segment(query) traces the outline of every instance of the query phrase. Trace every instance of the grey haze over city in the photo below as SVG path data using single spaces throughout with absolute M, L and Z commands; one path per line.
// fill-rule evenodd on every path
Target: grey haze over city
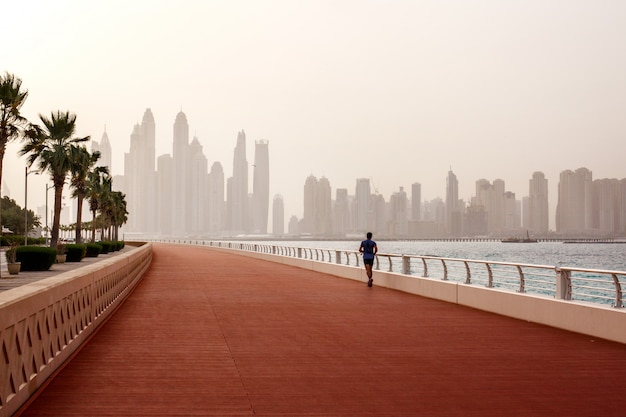
M 99 143 L 105 132 L 111 144 L 112 175 L 126 177 L 125 154 L 131 152 L 131 136 L 149 107 L 155 120 L 155 158 L 173 153 L 175 117 L 183 111 L 188 122 L 190 143 L 196 137 L 210 167 L 217 161 L 223 166 L 224 184 L 234 173 L 234 155 L 239 132 L 246 131 L 249 194 L 253 194 L 254 143 L 267 140 L 269 159 L 269 230 L 274 195 L 283 195 L 286 228 L 291 215 L 304 218 L 305 182 L 311 176 L 328 179 L 334 200 L 337 188 L 355 196 L 358 178 L 369 180 L 372 192 L 376 191 L 389 203 L 402 186 L 410 201 L 412 184 L 421 183 L 421 201 L 445 200 L 449 171 L 457 177 L 459 198 L 468 204 L 476 197 L 477 180 L 498 181 L 520 201 L 529 194 L 529 181 L 537 171 L 547 178 L 550 228 L 554 230 L 560 173 L 585 167 L 595 179 L 626 178 L 623 159 L 626 149 L 624 115 L 626 108 L 626 3 L 619 1 L 308 1 L 108 2 L 93 4 L 76 1 L 39 2 L 26 0 L 3 5 L 5 35 L 0 53 L 0 69 L 19 76 L 30 95 L 21 113 L 35 123 L 39 115 L 65 109 L 77 114 L 77 136 L 89 135 Z M 9 145 L 4 162 L 3 194 L 9 193 L 20 205 L 24 200 L 24 159 L 18 156 L 19 141 Z M 28 176 L 28 208 L 44 206 L 46 176 Z

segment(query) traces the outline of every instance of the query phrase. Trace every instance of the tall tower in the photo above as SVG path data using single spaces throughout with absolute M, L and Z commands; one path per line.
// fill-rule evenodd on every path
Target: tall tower
M 195 136 L 189 147 L 189 162 L 190 172 L 189 179 L 190 191 L 187 202 L 188 206 L 187 211 L 188 219 L 187 230 L 194 235 L 201 235 L 207 232 L 208 226 L 208 217 L 207 213 L 208 203 L 208 162 L 202 150 L 202 146 Z
M 390 201 L 390 211 L 391 209 L 390 218 L 391 218 L 390 225 L 388 229 L 388 233 L 393 236 L 405 236 L 408 232 L 408 222 L 407 211 L 408 199 L 403 187 L 400 187 L 400 190 L 392 195 Z
M 318 181 L 316 177 L 310 174 L 305 181 L 304 190 L 303 219 L 302 220 L 302 228 L 301 232 L 314 234 L 317 233 L 316 226 L 316 212 L 318 196 Z
M 345 188 L 336 189 L 336 193 L 334 209 L 333 224 L 333 232 L 335 235 L 344 236 L 350 228 L 350 210 L 348 194 L 348 190 Z
M 279 237 L 284 235 L 284 226 L 285 222 L 284 211 L 284 204 L 283 197 L 279 194 L 274 196 L 273 202 L 273 206 L 272 229 L 273 235 Z
M 574 172 L 568 170 L 560 172 L 560 178 L 558 188 L 559 193 L 558 198 L 556 217 L 556 228 L 557 232 L 567 234 L 578 234 L 592 229 L 592 172 L 585 168 L 579 168 Z
M 160 155 L 157 161 L 157 179 L 158 201 L 156 207 L 158 223 L 157 224 L 157 229 L 161 235 L 168 236 L 172 236 L 173 218 L 173 206 L 174 184 L 172 180 L 174 174 L 173 159 L 170 154 Z
M 252 204 L 253 214 L 253 232 L 257 233 L 266 234 L 267 230 L 269 210 L 269 158 L 268 141 L 261 140 L 255 143 L 255 151 L 253 185 L 253 200 Z
M 371 197 L 370 180 L 366 178 L 358 178 L 356 184 L 356 190 L 355 194 L 356 204 L 356 232 L 363 233 L 370 231 L 374 232 L 374 230 L 368 230 L 374 222 L 372 221 L 368 222 L 368 215 L 371 210 L 370 203 Z
M 213 162 L 209 176 L 209 205 L 208 209 L 209 215 L 209 232 L 214 234 L 224 229 L 224 207 L 225 203 L 224 180 L 224 173 L 222 165 L 218 162 Z
M 109 172 L 112 176 L 112 153 L 111 146 L 105 127 L 105 130 L 99 143 L 92 139 L 91 146 L 91 152 L 97 151 L 100 152 L 100 158 L 97 163 L 97 166 L 103 167 L 107 167 L 109 170 Z
M 187 231 L 187 200 L 190 193 L 189 174 L 189 127 L 186 116 L 182 111 L 177 114 L 173 128 L 173 151 L 172 155 L 173 159 L 173 192 L 172 231 L 174 235 L 184 235 Z
M 529 181 L 528 216 L 529 228 L 532 232 L 538 234 L 547 233 L 549 230 L 549 216 L 548 193 L 548 182 L 545 176 L 542 172 L 534 172 L 531 179 Z
M 416 182 L 412 184 L 411 193 L 411 220 L 416 221 L 421 220 L 421 184 Z
M 231 177 L 229 195 L 230 218 L 231 222 L 230 227 L 233 232 L 248 232 L 250 227 L 248 203 L 248 163 L 246 157 L 246 138 L 245 133 L 242 129 L 238 134 L 233 159 L 233 176 Z
M 316 217 L 316 232 L 323 236 L 328 236 L 332 234 L 332 192 L 329 180 L 325 176 L 319 179 L 317 186 Z
M 462 229 L 462 214 L 459 207 L 458 186 L 458 181 L 456 176 L 450 169 L 446 181 L 446 199 L 445 203 L 446 211 L 446 226 L 448 235 L 456 236 L 460 234 Z

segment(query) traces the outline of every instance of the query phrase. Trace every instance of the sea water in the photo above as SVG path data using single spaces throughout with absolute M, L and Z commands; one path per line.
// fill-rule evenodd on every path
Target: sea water
M 515 263 L 520 263 L 558 267 L 564 267 L 618 271 L 626 271 L 626 244 L 618 243 L 573 243 L 551 242 L 524 243 L 480 242 L 415 241 L 377 241 L 379 253 L 402 255 L 415 255 Z M 268 245 L 330 249 L 357 251 L 361 241 L 334 241 L 298 240 L 288 241 L 257 242 Z

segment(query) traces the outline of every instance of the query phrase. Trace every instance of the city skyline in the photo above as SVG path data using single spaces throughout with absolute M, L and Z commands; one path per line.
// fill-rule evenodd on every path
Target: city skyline
M 155 153 L 155 121 L 152 110 L 147 108 L 140 123 L 135 124 L 128 140 L 129 153 L 125 153 L 124 175 L 114 175 L 114 187 L 126 193 L 129 201 L 129 222 L 125 229 L 135 232 L 141 231 L 166 235 L 199 235 L 232 230 L 253 234 L 273 234 L 275 217 L 269 214 L 274 210 L 270 202 L 280 195 L 283 217 L 283 230 L 287 231 L 292 217 L 296 217 L 298 221 L 306 221 L 306 208 L 301 215 L 284 211 L 284 198 L 280 193 L 269 196 L 271 186 L 268 141 L 264 139 L 255 141 L 254 163 L 248 161 L 246 134 L 243 129 L 237 132 L 234 150 L 233 171 L 224 173 L 221 161 L 214 161 L 210 167 L 197 136 L 190 142 L 189 125 L 185 113 L 181 111 L 176 115 L 173 126 L 172 148 L 170 153 L 161 155 Z M 442 193 L 431 199 L 421 199 L 418 214 L 434 200 L 442 200 L 445 208 L 445 226 L 452 236 L 463 235 L 460 218 L 471 205 L 481 201 L 481 184 L 497 187 L 500 194 L 508 193 L 518 202 L 526 198 L 530 199 L 530 207 L 535 199 L 548 214 L 536 214 L 527 220 L 529 229 L 534 230 L 534 224 L 542 224 L 539 229 L 555 231 L 558 227 L 557 211 L 550 213 L 547 206 L 557 206 L 561 180 L 575 169 L 576 173 L 583 171 L 590 180 L 594 172 L 584 167 L 562 169 L 556 182 L 557 194 L 551 193 L 548 186 L 549 182 L 542 171 L 536 171 L 527 179 L 529 186 L 526 192 L 518 194 L 509 190 L 506 182 L 500 178 L 492 179 L 481 178 L 473 181 L 475 189 L 468 200 L 458 195 L 459 180 L 453 171 L 449 169 Z M 364 191 L 359 184 L 366 180 L 367 195 L 380 195 L 384 202 L 392 204 L 398 192 L 405 194 L 403 210 L 416 211 L 412 204 L 416 194 L 421 198 L 421 183 L 415 182 L 406 187 L 399 185 L 388 195 L 381 194 L 371 178 L 353 180 L 353 187 L 336 187 L 329 178 L 322 176 L 318 179 L 313 173 L 303 181 L 303 193 L 289 197 L 303 200 L 303 207 L 307 206 L 307 181 L 324 182 L 325 193 L 335 203 L 335 192 L 346 189 L 346 196 L 362 202 Z M 207 217 L 200 226 L 198 210 L 204 210 L 202 205 L 228 204 L 226 193 L 229 185 L 227 179 L 235 181 L 238 196 L 234 201 L 241 211 L 237 216 L 226 220 L 234 223 L 233 228 L 226 227 L 221 218 L 211 228 Z M 89 142 L 91 149 L 100 151 L 103 155 L 98 165 L 110 166 L 112 149 L 106 129 L 99 140 Z M 155 192 L 155 185 L 159 190 L 163 185 L 163 171 L 159 174 L 159 165 L 163 163 L 163 158 L 169 158 L 174 165 L 165 171 L 165 176 L 185 178 L 164 188 L 174 195 L 173 200 L 166 193 Z M 198 197 L 186 204 L 191 207 L 184 213 L 180 202 L 187 200 L 185 189 L 179 183 L 189 183 L 195 197 L 205 192 L 203 204 Z M 172 227 L 164 227 L 157 219 L 167 205 L 171 205 Z M 209 174 L 209 179 L 200 182 L 189 173 L 176 175 L 176 169 L 191 169 L 197 174 Z M 309 225 L 299 226 L 299 233 L 311 233 L 319 229 L 319 225 Z M 331 235 L 335 225 L 322 226 L 323 234 Z M 220 190 L 218 195 L 208 195 L 210 188 L 209 183 Z M 257 165 L 263 167 L 260 176 L 253 176 Z M 158 210 L 136 209 L 137 205 L 150 208 L 157 205 Z M 624 179 L 594 178 L 603 182 Z M 197 158 L 202 158 L 200 167 L 193 167 Z M 186 162 L 175 162 L 187 158 L 187 154 L 195 156 Z M 73 208 L 68 222 L 73 223 L 75 216 Z M 414 215 L 406 213 L 405 219 L 415 220 Z M 363 229 L 364 217 L 356 221 Z M 217 165 L 219 173 L 217 178 L 212 177 Z M 453 206 L 463 201 L 464 206 L 459 209 Z M 41 206 L 33 209 L 32 202 L 30 208 L 37 213 Z M 185 231 L 171 234 L 172 229 Z M 456 211 L 456 220 L 450 219 Z M 70 193 L 66 190 L 65 195 L 69 199 Z M 408 195 L 403 188 L 409 188 Z M 259 195 L 263 196 L 259 203 Z
M 7 38 L 0 52 L 0 70 L 16 74 L 29 92 L 22 114 L 35 123 L 39 115 L 65 109 L 77 114 L 77 136 L 89 135 L 98 142 L 105 131 L 114 150 L 111 156 L 114 176 L 122 174 L 129 133 L 144 109 L 151 107 L 155 121 L 155 155 L 171 152 L 171 123 L 181 110 L 188 116 L 190 133 L 206 153 L 209 166 L 220 160 L 225 176 L 232 174 L 233 138 L 244 128 L 251 140 L 267 139 L 271 144 L 272 179 L 269 196 L 283 195 L 285 217 L 303 214 L 302 186 L 309 174 L 328 178 L 333 188 L 353 189 L 355 178 L 372 178 L 372 187 L 388 198 L 402 186 L 407 193 L 415 181 L 421 184 L 422 201 L 443 197 L 448 170 L 458 177 L 459 198 L 469 200 L 475 191 L 475 179 L 502 179 L 516 196 L 528 194 L 528 181 L 534 172 L 542 171 L 549 182 L 550 222 L 553 224 L 560 171 L 587 166 L 596 178 L 623 178 L 626 129 L 622 121 L 626 103 L 626 57 L 618 51 L 626 50 L 626 4 L 615 0 L 597 3 L 557 0 L 540 2 L 498 1 L 448 3 L 435 1 L 269 1 L 213 2 L 187 4 L 113 1 L 94 5 L 68 0 L 48 4 L 26 0 L 7 4 L 6 15 L 29 17 L 6 21 Z M 24 178 L 24 160 L 16 155 L 22 143 L 14 142 L 8 147 L 4 162 L 4 181 L 16 201 L 23 202 Z M 44 205 L 46 177 L 29 175 L 29 207 Z

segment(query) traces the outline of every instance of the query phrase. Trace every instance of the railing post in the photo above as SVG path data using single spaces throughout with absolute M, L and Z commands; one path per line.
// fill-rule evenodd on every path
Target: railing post
M 410 275 L 410 257 L 403 255 L 402 256 L 402 274 L 409 275 Z
M 561 269 L 557 267 L 556 270 L 556 289 L 555 298 L 563 300 L 571 300 L 571 271 Z
M 334 263 L 338 264 L 341 264 L 341 252 L 336 250 L 335 252 L 336 256 L 336 262 Z
M 297 250 L 297 256 L 298 258 L 302 258 L 302 248 L 298 247 Z

